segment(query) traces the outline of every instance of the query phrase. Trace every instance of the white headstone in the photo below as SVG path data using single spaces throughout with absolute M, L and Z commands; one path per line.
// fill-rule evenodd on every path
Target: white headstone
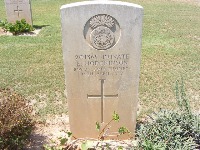
M 124 2 L 114 1 L 86 1 L 65 5 L 61 7 L 62 33 L 62 42 L 64 59 L 64 63 L 66 87 L 69 110 L 70 129 L 75 137 L 90 137 L 97 138 L 99 132 L 95 128 L 95 123 L 100 122 L 102 127 L 112 119 L 112 115 L 114 111 L 120 115 L 120 121 L 112 124 L 108 135 L 115 135 L 120 126 L 126 126 L 131 132 L 133 137 L 136 124 L 136 117 L 138 101 L 138 90 L 140 67 L 142 26 L 143 8 L 138 5 Z M 125 135 L 123 139 L 127 138 Z
M 7 18 L 8 22 L 13 23 L 17 22 L 15 21 L 18 20 L 25 19 L 27 23 L 31 24 L 32 26 L 32 18 L 31 5 L 30 0 L 5 0 L 6 10 Z

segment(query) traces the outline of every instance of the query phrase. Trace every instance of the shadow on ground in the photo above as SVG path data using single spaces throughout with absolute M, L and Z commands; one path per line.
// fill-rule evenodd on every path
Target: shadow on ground
M 33 28 L 37 29 L 41 29 L 45 27 L 49 26 L 51 25 L 33 25 Z
M 29 144 L 27 144 L 27 146 L 22 150 L 43 150 L 43 145 L 47 143 L 47 137 L 39 134 L 34 134 L 34 133 L 30 136 L 29 140 L 30 140 Z

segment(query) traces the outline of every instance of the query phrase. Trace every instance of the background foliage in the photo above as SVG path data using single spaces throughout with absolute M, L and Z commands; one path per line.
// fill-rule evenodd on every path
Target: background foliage
M 0 20 L 0 27 L 6 32 L 10 32 L 14 35 L 20 34 L 21 33 L 30 32 L 34 30 L 34 29 L 31 25 L 27 23 L 25 19 L 18 20 L 14 23 L 7 23 L 9 22 L 5 19 L 6 20 Z

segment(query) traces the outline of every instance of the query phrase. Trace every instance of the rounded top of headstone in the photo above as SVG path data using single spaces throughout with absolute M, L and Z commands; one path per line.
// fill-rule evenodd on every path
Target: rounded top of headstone
M 94 0 L 92 1 L 87 1 L 79 2 L 68 4 L 61 6 L 60 10 L 61 9 L 65 9 L 66 8 L 79 6 L 88 5 L 95 5 L 100 4 L 104 5 L 106 4 L 111 5 L 109 4 L 116 5 L 120 5 L 132 7 L 143 9 L 143 7 L 137 4 L 130 3 L 126 2 L 117 1 L 103 0 Z

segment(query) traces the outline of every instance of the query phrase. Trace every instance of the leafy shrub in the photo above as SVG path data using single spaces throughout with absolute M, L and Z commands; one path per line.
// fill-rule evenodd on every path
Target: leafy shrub
M 195 142 L 198 138 L 194 136 L 200 133 L 197 132 L 197 129 L 194 128 L 195 120 L 195 116 L 193 120 L 188 118 L 188 115 L 184 114 L 180 114 L 176 112 L 164 111 L 162 111 L 157 114 L 157 119 L 154 121 L 141 126 L 140 130 L 138 131 L 139 139 L 140 139 L 139 144 L 140 148 L 144 149 L 150 146 L 154 149 L 162 149 L 166 150 L 171 149 L 176 149 L 187 150 L 191 149 L 192 150 L 196 148 L 197 146 Z
M 149 149 L 160 150 L 178 149 L 183 150 L 191 150 L 200 148 L 200 116 L 197 114 L 192 114 L 191 109 L 191 108 L 185 94 L 183 84 L 182 84 L 179 88 L 177 83 L 176 89 L 177 103 L 178 101 L 179 110 L 175 111 L 173 111 L 161 110 L 156 116 L 155 120 L 152 121 L 145 124 L 141 125 L 140 129 L 137 132 L 139 138 L 139 142 L 138 147 L 140 149 L 151 150 Z
M 27 140 L 27 138 L 30 134 L 33 128 L 33 123 L 30 117 L 31 108 L 28 106 L 24 98 L 20 95 L 15 93 L 9 89 L 0 89 L 0 149 L 9 149 L 7 150 L 16 149 L 21 149 Z
M 16 23 L 12 24 L 14 23 L 8 23 L 7 20 L 4 20 L 0 21 L 0 28 L 1 26 L 3 30 L 7 32 L 8 31 L 12 33 L 14 35 L 16 35 L 20 33 L 29 32 L 33 31 L 34 29 L 30 24 L 26 23 L 26 21 L 27 20 L 23 19 L 20 21 L 17 20 Z
M 0 27 L 4 28 L 6 25 L 7 24 L 8 24 L 7 20 L 0 20 Z

